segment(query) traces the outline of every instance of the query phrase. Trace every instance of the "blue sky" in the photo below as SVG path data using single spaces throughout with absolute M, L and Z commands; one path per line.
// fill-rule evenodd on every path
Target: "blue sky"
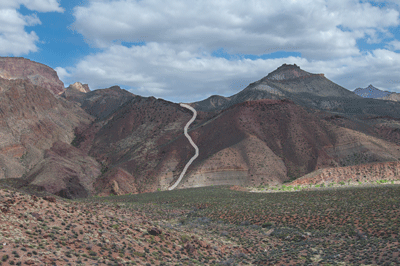
M 285 0 L 279 1 L 257 0 L 215 0 L 171 0 L 88 0 L 84 1 L 70 0 L 2 0 L 0 4 L 0 56 L 21 56 L 47 65 L 55 69 L 66 86 L 76 81 L 87 83 L 92 90 L 118 85 L 138 95 L 153 96 L 176 102 L 188 102 L 201 100 L 215 94 L 229 96 L 238 92 L 250 83 L 260 79 L 284 63 L 297 65 L 310 73 L 324 73 L 327 78 L 350 90 L 372 84 L 380 89 L 400 92 L 400 10 L 399 1 L 317 0 Z

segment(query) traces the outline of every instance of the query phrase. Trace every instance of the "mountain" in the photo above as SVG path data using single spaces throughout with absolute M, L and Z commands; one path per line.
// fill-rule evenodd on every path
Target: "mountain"
M 329 80 L 322 74 L 313 74 L 305 71 L 295 64 L 291 65 L 283 64 L 274 71 L 270 73 L 265 77 L 258 81 L 250 84 L 243 90 L 236 94 L 229 97 L 225 97 L 214 95 L 207 99 L 200 102 L 196 102 L 189 104 L 197 110 L 208 111 L 222 110 L 234 105 L 242 102 L 263 99 L 289 99 L 299 104 L 312 108 L 331 109 L 338 106 L 337 101 L 353 99 L 359 99 L 360 97 L 348 90 L 336 84 Z
M 176 103 L 154 98 L 135 95 L 117 86 L 93 91 L 79 83 L 72 84 L 59 95 L 55 95 L 45 88 L 34 84 L 28 79 L 5 80 L 0 79 L 0 120 L 1 126 L 0 163 L 3 170 L 0 181 L 21 189 L 43 190 L 67 198 L 79 198 L 100 195 L 152 192 L 158 189 L 165 190 L 176 181 L 186 164 L 193 155 L 194 150 L 183 133 L 183 128 L 192 117 L 192 112 Z M 321 169 L 352 166 L 380 162 L 396 162 L 400 157 L 400 104 L 396 102 L 362 98 L 328 80 L 321 74 L 311 74 L 294 65 L 283 65 L 259 81 L 251 84 L 244 90 L 230 97 L 213 96 L 201 102 L 191 103 L 199 109 L 197 119 L 190 125 L 189 134 L 199 148 L 199 157 L 192 163 L 178 188 L 218 185 L 256 186 L 262 184 L 279 184 L 286 181 L 292 181 Z
M 370 98 L 377 99 L 385 97 L 393 93 L 388 91 L 383 91 L 376 88 L 372 85 L 370 84 L 368 87 L 364 88 L 358 88 L 354 90 L 354 93 L 364 98 Z
M 398 133 L 400 126 L 397 121 L 400 117 L 400 105 L 392 101 L 382 101 L 382 99 L 364 98 L 340 86 L 325 78 L 323 74 L 312 74 L 303 70 L 296 65 L 290 65 L 284 64 L 258 81 L 250 84 L 243 90 L 229 97 L 214 95 L 202 101 L 190 103 L 196 110 L 218 113 L 229 107 L 243 102 L 264 99 L 290 99 L 295 103 L 303 107 L 309 112 L 319 116 L 322 119 L 329 119 L 331 123 L 357 131 L 369 135 L 399 144 L 400 140 Z M 390 99 L 395 100 L 396 95 L 392 94 Z
M 11 80 L 20 79 L 27 79 L 33 84 L 48 89 L 52 93 L 56 95 L 61 94 L 64 90 L 64 86 L 63 82 L 59 79 L 56 71 L 49 67 L 45 65 L 35 62 L 29 60 L 24 58 L 12 57 L 0 57 L 0 78 Z
M 211 119 L 195 120 L 194 125 L 189 131 L 190 136 L 199 148 L 201 154 L 192 164 L 178 188 L 228 184 L 229 185 L 257 185 L 263 183 L 275 184 L 294 179 L 321 168 L 336 166 L 347 166 L 361 163 L 395 161 L 400 157 L 399 147 L 389 142 L 349 129 L 336 126 L 327 119 L 322 119 L 289 100 L 258 100 L 241 103 L 224 110 Z M 90 129 L 78 136 L 87 146 L 88 154 L 103 164 L 103 175 L 96 180 L 94 186 L 99 196 L 114 193 L 117 186 L 119 194 L 153 191 L 160 187 L 164 191 L 176 180 L 187 162 L 195 152 L 181 131 L 191 116 L 190 111 L 176 104 L 152 97 L 143 97 L 137 96 L 121 106 L 107 122 L 101 121 L 94 123 Z

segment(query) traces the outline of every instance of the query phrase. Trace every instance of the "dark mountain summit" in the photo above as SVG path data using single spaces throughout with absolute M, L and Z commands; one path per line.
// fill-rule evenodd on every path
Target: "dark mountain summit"
M 298 78 L 303 77 L 307 77 L 312 75 L 314 75 L 310 73 L 300 69 L 300 67 L 295 64 L 293 65 L 283 64 L 283 65 L 279 67 L 275 70 L 267 75 L 264 79 L 275 80 L 279 81 L 280 80 L 285 80 Z
M 376 99 L 386 97 L 393 93 L 394 92 L 387 91 L 383 91 L 377 88 L 370 84 L 368 87 L 364 88 L 358 88 L 354 90 L 354 93 L 364 98 L 372 98 Z

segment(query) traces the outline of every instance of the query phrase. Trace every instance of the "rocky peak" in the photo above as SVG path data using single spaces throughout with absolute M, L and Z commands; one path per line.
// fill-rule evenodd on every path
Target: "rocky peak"
M 287 64 L 283 64 L 283 65 L 279 67 L 274 71 L 268 74 L 267 79 L 272 80 L 285 80 L 297 78 L 302 77 L 311 76 L 311 73 L 309 73 L 305 71 L 300 69 L 300 67 L 295 64 L 293 65 Z
M 0 57 L 0 77 L 4 79 L 12 80 L 19 79 L 28 79 L 32 83 L 47 89 L 55 95 L 59 95 L 65 90 L 63 82 L 59 79 L 56 71 L 49 67 L 43 64 L 31 61 L 27 59 L 20 57 Z
M 74 89 L 84 93 L 90 92 L 90 90 L 88 84 L 83 84 L 80 82 L 76 82 L 72 84 L 66 89 Z

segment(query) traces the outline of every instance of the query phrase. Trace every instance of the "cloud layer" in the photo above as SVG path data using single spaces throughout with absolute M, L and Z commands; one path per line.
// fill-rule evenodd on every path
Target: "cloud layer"
M 76 20 L 73 27 L 94 45 L 98 47 L 106 47 L 119 41 L 132 42 L 144 41 L 148 42 L 169 43 L 182 49 L 201 49 L 210 52 L 220 48 L 225 48 L 227 52 L 235 54 L 251 54 L 260 55 L 269 49 L 276 47 L 297 47 L 296 51 L 301 52 L 303 56 L 314 59 L 319 58 L 335 58 L 339 57 L 357 55 L 356 39 L 368 36 L 372 38 L 379 32 L 385 32 L 385 28 L 399 25 L 399 12 L 394 9 L 384 9 L 374 6 L 369 3 L 361 3 L 349 0 L 311 0 L 297 1 L 289 0 L 275 1 L 255 0 L 251 1 L 235 0 L 222 0 L 184 1 L 180 0 L 162 1 L 157 0 L 141 1 L 130 1 L 91 1 L 89 5 L 76 7 L 74 13 Z
M 114 1 L 102 0 L 91 0 L 87 5 L 74 7 L 75 23 L 71 26 L 86 39 L 89 44 L 102 50 L 84 58 L 75 66 L 61 70 L 68 81 L 81 80 L 88 83 L 93 89 L 102 88 L 116 84 L 132 88 L 132 92 L 146 96 L 151 95 L 177 101 L 187 99 L 184 95 L 190 92 L 190 97 L 195 101 L 213 94 L 231 95 L 239 90 L 231 86 L 235 80 L 251 79 L 256 80 L 263 77 L 283 63 L 296 63 L 307 71 L 324 72 L 327 77 L 349 89 L 371 83 L 377 86 L 384 85 L 387 80 L 393 80 L 399 68 L 397 51 L 400 43 L 389 29 L 400 27 L 399 8 L 395 1 L 375 2 L 375 6 L 368 1 L 344 0 L 288 0 L 276 1 L 254 0 L 187 1 L 179 0 L 164 1 L 158 0 L 118 0 Z M 249 60 L 247 55 L 261 56 L 279 50 L 302 53 L 300 57 Z M 386 48 L 362 52 L 357 44 L 360 40 L 368 44 L 386 42 Z M 212 53 L 219 49 L 232 56 L 229 60 Z M 399 84 L 392 83 L 392 89 L 400 89 Z M 373 68 L 382 75 L 370 73 Z
M 18 12 L 19 7 L 23 5 L 31 11 L 44 12 L 49 12 L 53 11 L 60 12 L 64 11 L 56 0 L 1 0 L 0 5 L 0 55 L 12 55 L 17 56 L 31 52 L 36 52 L 37 48 L 36 43 L 40 40 L 34 31 L 28 32 L 25 29 L 26 26 L 32 26 L 42 24 L 36 14 L 25 16 Z

